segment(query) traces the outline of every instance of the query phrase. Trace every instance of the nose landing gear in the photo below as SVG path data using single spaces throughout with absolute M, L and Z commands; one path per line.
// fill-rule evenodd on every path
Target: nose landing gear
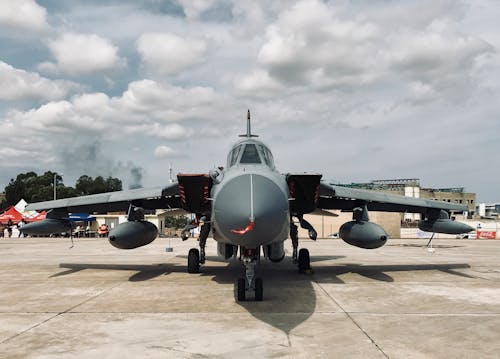
M 245 276 L 238 279 L 235 284 L 235 296 L 237 301 L 245 301 L 247 292 L 254 292 L 254 297 L 255 301 L 263 301 L 263 282 L 261 277 L 255 277 L 255 268 L 260 258 L 260 248 L 248 249 L 240 246 L 240 259 L 243 263 L 245 267 Z

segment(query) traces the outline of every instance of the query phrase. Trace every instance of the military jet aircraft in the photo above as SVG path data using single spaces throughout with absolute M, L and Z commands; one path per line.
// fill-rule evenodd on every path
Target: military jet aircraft
M 281 262 L 285 256 L 284 241 L 291 237 L 293 249 L 292 257 L 301 272 L 310 269 L 309 251 L 304 248 L 298 250 L 298 231 L 294 219 L 298 220 L 299 225 L 308 230 L 309 237 L 315 241 L 317 235 L 315 228 L 303 218 L 304 214 L 320 209 L 336 209 L 353 212 L 353 220 L 342 225 L 339 231 L 340 237 L 349 244 L 366 249 L 378 248 L 386 243 L 388 236 L 383 227 L 369 221 L 368 211 L 406 212 L 421 213 L 423 219 L 419 224 L 420 229 L 431 232 L 457 234 L 469 232 L 473 228 L 449 219 L 450 211 L 465 211 L 466 207 L 458 204 L 406 197 L 327 184 L 321 181 L 322 175 L 314 173 L 280 173 L 275 167 L 272 152 L 251 131 L 250 114 L 248 110 L 246 134 L 239 136 L 243 138 L 234 144 L 227 157 L 227 166 L 215 168 L 206 173 L 177 175 L 177 181 L 164 187 L 121 191 L 28 204 L 27 210 L 48 210 L 46 219 L 40 222 L 25 225 L 21 230 L 28 234 L 47 234 L 65 232 L 69 230 L 68 212 L 87 212 L 128 211 L 128 222 L 120 224 L 109 232 L 109 242 L 119 249 L 132 249 L 149 244 L 157 237 L 158 231 L 155 225 L 144 220 L 144 210 L 179 208 L 196 215 L 194 221 L 183 230 L 187 233 L 190 229 L 200 226 L 199 248 L 189 249 L 186 269 L 190 273 L 198 273 L 205 260 L 205 244 L 210 234 L 217 243 L 218 254 L 226 259 L 237 256 L 245 268 L 245 274 L 235 282 L 235 294 L 238 301 L 246 301 L 247 293 L 252 292 L 256 301 L 263 300 L 263 280 L 255 275 L 255 267 L 259 263 L 262 251 L 264 257 L 273 262 Z

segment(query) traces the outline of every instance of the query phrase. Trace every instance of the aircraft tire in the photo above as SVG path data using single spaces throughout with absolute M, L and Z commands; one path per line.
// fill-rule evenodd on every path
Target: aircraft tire
M 188 273 L 199 273 L 200 265 L 199 261 L 200 257 L 199 250 L 196 248 L 191 248 L 188 253 Z
M 238 279 L 235 284 L 235 290 L 236 300 L 239 302 L 245 301 L 246 299 L 246 282 L 245 278 L 238 278 Z
M 262 301 L 263 299 L 263 282 L 262 278 L 259 277 L 255 279 L 255 301 Z
M 311 269 L 310 264 L 310 257 L 308 249 L 304 248 L 303 248 L 299 250 L 298 261 L 298 265 L 299 273 L 304 273 L 309 270 Z

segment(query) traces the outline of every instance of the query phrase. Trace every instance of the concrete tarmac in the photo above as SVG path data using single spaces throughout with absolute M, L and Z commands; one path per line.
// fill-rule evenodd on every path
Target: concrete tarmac
M 217 258 L 214 240 L 208 240 L 207 261 L 200 274 L 187 274 L 187 251 L 198 244 L 196 240 L 160 239 L 145 247 L 127 251 L 115 249 L 104 239 L 77 239 L 70 250 L 70 239 L 46 238 L 1 238 L 0 243 L 0 358 L 349 358 L 498 358 L 500 351 L 500 241 L 474 240 L 435 240 L 433 253 L 426 250 L 426 240 L 390 240 L 386 246 L 373 250 L 358 249 L 338 240 L 301 241 L 301 246 L 309 248 L 313 267 L 312 274 L 298 274 L 289 257 L 277 264 L 262 262 L 257 271 L 264 280 L 264 301 L 235 303 L 232 284 L 242 273 L 242 266 L 236 261 L 228 263 Z M 173 252 L 164 251 L 171 244 Z M 292 252 L 288 242 L 287 255 Z

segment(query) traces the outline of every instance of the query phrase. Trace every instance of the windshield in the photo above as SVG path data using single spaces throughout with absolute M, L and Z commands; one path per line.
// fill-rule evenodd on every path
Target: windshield
M 258 143 L 243 143 L 234 147 L 229 153 L 227 159 L 227 166 L 230 167 L 237 165 L 238 163 L 245 164 L 264 164 L 274 170 L 274 160 L 271 151 L 264 144 Z
M 267 147 L 263 145 L 260 145 L 258 146 L 261 153 L 261 156 L 266 164 L 271 168 L 274 168 L 274 162 L 273 157 L 270 151 Z
M 242 146 L 243 145 L 240 145 L 236 147 L 229 153 L 228 158 L 228 167 L 234 166 L 237 162 Z
M 241 164 L 260 164 L 261 162 L 257 149 L 256 145 L 254 144 L 246 144 L 245 148 L 240 161 Z

